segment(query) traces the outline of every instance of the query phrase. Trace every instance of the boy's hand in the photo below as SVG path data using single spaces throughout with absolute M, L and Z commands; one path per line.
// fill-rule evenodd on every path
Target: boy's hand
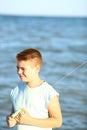
M 11 117 L 11 115 L 7 116 L 7 123 L 9 127 L 14 127 L 16 124 L 16 120 L 15 119 Z
M 18 113 L 18 114 L 15 118 L 15 120 L 18 122 L 16 123 L 25 124 L 29 124 L 29 122 L 31 118 L 31 117 L 29 113 L 26 109 L 22 109 L 22 111 Z

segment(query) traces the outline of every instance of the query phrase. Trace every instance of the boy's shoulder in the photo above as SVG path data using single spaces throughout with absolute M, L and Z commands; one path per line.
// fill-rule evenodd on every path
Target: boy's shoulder
M 45 82 L 44 87 L 45 92 L 51 94 L 57 93 L 55 94 L 59 95 L 59 94 L 53 86 L 47 82 Z
M 12 89 L 10 94 L 13 95 L 17 94 L 19 91 L 22 91 L 26 84 L 22 82 L 23 83 L 18 84 L 15 88 Z
M 47 82 L 45 82 L 45 87 L 47 90 L 54 89 L 52 85 Z

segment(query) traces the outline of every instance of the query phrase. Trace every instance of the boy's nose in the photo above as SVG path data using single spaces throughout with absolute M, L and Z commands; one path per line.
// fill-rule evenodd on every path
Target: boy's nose
M 19 68 L 17 72 L 19 73 L 17 74 L 19 74 L 23 73 L 22 72 L 21 68 L 20 70 Z

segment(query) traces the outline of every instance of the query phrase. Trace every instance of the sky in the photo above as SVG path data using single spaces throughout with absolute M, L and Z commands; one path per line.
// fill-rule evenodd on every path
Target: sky
M 38 16 L 36 15 L 41 16 L 76 16 L 87 17 L 87 0 L 0 0 L 0 14 L 4 14 L 17 15 L 31 15 Z

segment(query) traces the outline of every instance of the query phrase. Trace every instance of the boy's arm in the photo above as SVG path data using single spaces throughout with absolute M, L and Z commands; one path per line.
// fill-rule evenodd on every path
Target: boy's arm
M 14 113 L 14 108 L 12 104 L 11 114 Z
M 13 117 L 12 119 L 12 114 L 14 111 L 14 109 L 12 105 L 11 114 L 7 116 L 6 120 L 9 127 L 14 127 L 16 124 L 17 123 L 15 119 Z
M 19 113 L 16 119 L 18 122 L 19 123 L 25 124 L 29 124 L 35 126 L 46 128 L 53 128 L 60 127 L 62 124 L 62 115 L 59 102 L 57 96 L 56 96 L 52 98 L 48 106 L 48 109 L 50 117 L 45 119 L 39 119 L 31 117 L 27 111 L 25 109 L 23 114 L 22 112 L 20 113 Z
M 57 96 L 56 96 L 52 98 L 48 106 L 48 109 L 50 117 L 46 119 L 38 119 L 32 118 L 30 122 L 31 122 L 31 125 L 40 126 L 38 127 L 52 128 L 60 127 L 62 124 L 62 116 L 59 102 Z

